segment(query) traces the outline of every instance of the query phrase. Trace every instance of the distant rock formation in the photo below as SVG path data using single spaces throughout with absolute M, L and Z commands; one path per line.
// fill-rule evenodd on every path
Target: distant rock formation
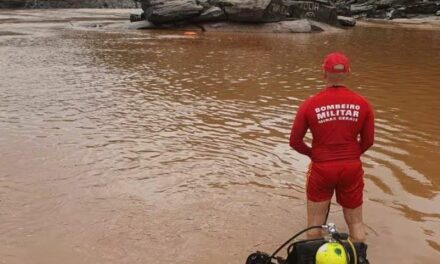
M 308 19 L 334 25 L 353 26 L 353 20 L 345 18 L 341 20 L 338 16 L 361 18 L 366 17 L 387 19 L 400 18 L 408 18 L 419 15 L 436 15 L 440 10 L 440 0 L 323 0 L 135 0 L 140 2 L 144 13 L 141 17 L 157 25 L 180 22 L 205 22 L 222 21 L 252 23 L 264 23 Z
M 23 8 L 25 6 L 25 2 L 27 1 L 19 0 L 3 0 L 5 1 L 0 1 L 0 8 Z
M 336 2 L 339 14 L 348 16 L 352 16 L 356 18 L 378 18 L 383 19 L 406 18 L 410 18 L 422 15 L 435 15 L 440 9 L 440 0 L 356 0 L 344 1 L 346 0 Z
M 192 25 L 196 24 L 204 30 L 221 30 L 228 29 L 234 31 L 267 32 L 303 32 L 320 31 L 324 27 L 322 23 L 335 26 L 340 26 L 336 7 L 331 0 L 307 0 L 303 1 L 295 0 L 138 0 L 144 12 L 142 15 L 132 15 L 131 21 L 140 21 L 144 20 L 148 21 L 146 28 L 180 28 L 185 25 Z M 350 26 L 354 25 L 353 21 L 347 22 L 349 19 L 345 18 L 343 25 Z
M 308 0 L 304 1 L 292 0 L 138 0 L 141 4 L 144 13 L 144 17 L 149 21 L 156 24 L 173 23 L 183 21 L 226 21 L 250 23 L 259 23 L 297 20 L 306 18 L 334 25 L 338 25 L 336 8 L 331 0 Z
M 140 6 L 135 0 L 0 0 L 0 8 L 136 8 Z

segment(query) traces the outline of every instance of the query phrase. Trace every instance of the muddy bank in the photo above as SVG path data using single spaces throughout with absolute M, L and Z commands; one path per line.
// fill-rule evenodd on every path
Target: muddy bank
M 8 0 L 0 2 L 0 8 L 135 8 L 139 5 L 136 1 L 132 0 Z

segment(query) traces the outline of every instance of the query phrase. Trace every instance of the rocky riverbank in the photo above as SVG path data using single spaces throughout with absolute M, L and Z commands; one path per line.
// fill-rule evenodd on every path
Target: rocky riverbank
M 157 25 L 184 21 L 193 23 L 227 21 L 245 23 L 267 23 L 305 19 L 309 19 L 333 25 L 338 25 L 336 7 L 331 0 L 313 0 L 309 1 L 287 0 L 139 0 L 144 11 L 142 18 L 147 20 Z
M 420 21 L 415 24 L 426 24 L 433 20 L 436 25 L 440 16 L 440 0 L 303 0 L 166 0 L 2 0 L 0 4 L 0 8 L 142 8 L 143 12 L 131 15 L 130 20 L 138 22 L 130 26 L 134 28 L 163 29 L 184 29 L 192 27 L 204 31 L 231 31 L 274 32 L 281 33 L 327 31 L 339 27 L 354 26 L 358 20 L 371 21 L 406 21 Z
M 131 16 L 131 21 L 140 23 L 140 28 L 165 28 L 180 29 L 195 26 L 204 31 L 262 32 L 287 33 L 299 33 L 321 31 L 326 31 L 333 27 L 342 26 L 354 26 L 355 20 L 351 18 L 338 17 L 336 7 L 331 0 L 315 0 L 309 1 L 287 0 L 139 0 L 144 13 Z
M 253 28 L 260 28 L 264 31 L 279 32 L 304 32 L 304 23 L 291 21 L 309 21 L 309 28 L 321 31 L 322 29 L 318 23 L 334 26 L 354 26 L 357 19 L 369 18 L 389 20 L 399 18 L 408 18 L 424 16 L 440 16 L 440 0 L 341 0 L 336 2 L 329 0 L 308 0 L 304 1 L 294 0 L 138 0 L 144 12 L 139 15 L 131 15 L 131 21 L 143 21 L 142 28 L 181 28 L 187 25 L 196 25 L 204 30 L 214 23 L 216 25 L 220 23 L 220 28 L 226 28 L 233 24 L 236 29 L 240 23 L 247 28 L 251 23 Z M 301 25 L 298 30 L 297 25 Z
M 390 20 L 398 18 L 417 18 L 421 16 L 440 16 L 440 0 L 352 0 L 344 1 L 346 0 L 336 2 L 336 6 L 339 14 L 342 15 L 351 16 L 357 18 L 366 18 L 385 19 Z
M 0 0 L 0 8 L 136 8 L 140 6 L 139 2 L 132 0 Z

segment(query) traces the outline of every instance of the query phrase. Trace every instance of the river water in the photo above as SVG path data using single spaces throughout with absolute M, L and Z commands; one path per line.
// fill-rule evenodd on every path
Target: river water
M 301 101 L 323 88 L 320 67 L 323 56 L 334 50 L 343 50 L 352 60 L 352 74 L 347 85 L 369 99 L 376 111 L 376 144 L 363 158 L 366 173 L 365 210 L 370 259 L 373 263 L 438 263 L 440 256 L 440 103 L 440 30 L 391 26 L 365 26 L 334 33 L 283 35 L 259 34 L 211 33 L 188 36 L 172 31 L 143 31 L 123 30 L 116 27 L 87 27 L 98 20 L 103 24 L 116 22 L 122 24 L 129 11 L 117 10 L 23 11 L 5 10 L 0 14 L 0 263 L 193 263 L 242 263 L 250 252 L 257 249 L 270 252 L 295 233 L 305 227 L 305 210 L 304 177 L 309 160 L 291 150 L 288 145 L 291 122 Z M 341 209 L 334 203 L 329 218 L 345 231 Z

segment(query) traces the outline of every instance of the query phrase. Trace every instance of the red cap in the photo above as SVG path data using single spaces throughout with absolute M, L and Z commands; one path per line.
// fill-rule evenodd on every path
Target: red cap
M 336 52 L 327 55 L 324 61 L 323 68 L 326 72 L 335 73 L 345 73 L 349 72 L 350 66 L 349 68 L 349 63 L 348 59 L 345 55 L 341 53 Z

